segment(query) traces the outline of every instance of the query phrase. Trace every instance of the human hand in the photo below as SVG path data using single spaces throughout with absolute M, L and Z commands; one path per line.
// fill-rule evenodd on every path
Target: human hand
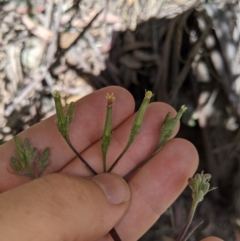
M 11 173 L 10 158 L 15 152 L 14 142 L 10 141 L 0 147 L 0 154 L 2 161 L 0 171 L 0 191 L 5 193 L 0 194 L 0 240 L 18 240 L 29 241 L 35 240 L 40 241 L 49 240 L 54 241 L 69 240 L 112 240 L 108 232 L 114 226 L 123 241 L 137 240 L 159 217 L 171 204 L 185 188 L 188 178 L 192 176 L 197 167 L 198 155 L 192 144 L 182 139 L 171 139 L 156 156 L 155 156 L 128 181 L 128 186 L 119 176 L 112 174 L 103 174 L 90 178 L 83 178 L 91 175 L 89 171 L 74 155 L 56 128 L 56 117 L 53 116 L 19 134 L 20 138 L 29 138 L 32 144 L 40 150 L 50 147 L 51 151 L 50 159 L 51 163 L 44 173 L 42 178 L 29 182 L 29 179 Z M 106 93 L 114 93 L 116 100 L 113 105 L 113 124 L 114 132 L 108 155 L 108 166 L 112 164 L 126 143 L 134 117 L 134 101 L 130 93 L 119 87 L 107 87 L 91 94 L 78 101 L 75 107 L 74 118 L 70 128 L 70 139 L 75 147 L 96 171 L 102 173 L 102 160 L 100 146 L 100 138 L 104 127 L 106 104 L 104 100 Z M 162 103 L 151 103 L 144 118 L 142 129 L 140 134 L 114 170 L 116 174 L 123 176 L 135 166 L 146 158 L 154 151 L 158 138 L 160 126 L 168 112 L 176 113 L 169 105 Z M 108 199 L 102 190 L 107 192 Z

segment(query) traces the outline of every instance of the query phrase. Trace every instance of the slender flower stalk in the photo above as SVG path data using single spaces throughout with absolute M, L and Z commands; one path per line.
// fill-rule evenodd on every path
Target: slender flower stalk
M 187 241 L 188 239 L 195 231 L 203 222 L 203 219 L 202 221 L 197 224 L 197 225 L 192 228 L 184 238 L 182 241 Z
M 204 196 L 209 192 L 217 188 L 211 188 L 210 190 L 210 186 L 209 182 L 211 178 L 211 175 L 209 174 L 205 174 L 202 172 L 201 174 L 197 173 L 193 178 L 189 178 L 188 184 L 192 191 L 192 199 L 193 199 L 191 207 L 188 218 L 184 227 L 180 233 L 176 241 L 185 241 L 188 239 L 186 238 L 190 236 L 187 232 L 189 227 L 191 223 L 197 207 L 199 203 L 203 201 L 204 200 Z M 190 233 L 192 233 L 191 230 Z
M 145 96 L 140 107 L 133 124 L 129 138 L 127 143 L 125 147 L 121 153 L 117 158 L 109 169 L 108 172 L 111 172 L 116 165 L 129 148 L 140 132 L 141 124 L 142 126 L 142 121 L 148 105 L 153 94 L 151 91 L 146 91 L 145 94 Z
M 185 111 L 188 108 L 183 105 L 180 109 L 177 114 L 174 118 L 171 118 L 171 113 L 168 113 L 166 116 L 160 129 L 160 136 L 158 144 L 154 152 L 147 158 L 142 162 L 140 163 L 134 168 L 124 176 L 125 181 L 126 180 L 139 169 L 145 164 L 154 156 L 158 153 L 167 142 L 171 136 L 175 128 L 182 116 Z
M 59 131 L 62 135 L 65 140 L 69 146 L 76 155 L 85 165 L 94 175 L 97 175 L 98 174 L 86 161 L 78 152 L 74 147 L 71 142 L 69 136 L 69 127 L 71 123 L 73 118 L 73 114 L 75 105 L 75 103 L 71 102 L 69 106 L 66 114 L 64 114 L 63 108 L 59 92 L 55 91 L 53 94 L 54 99 L 55 103 L 57 119 L 57 126 Z
M 107 93 L 106 97 L 107 101 L 107 108 L 105 124 L 104 133 L 102 140 L 101 147 L 103 159 L 103 171 L 106 172 L 107 172 L 106 158 L 109 145 L 110 145 L 112 133 L 112 105 L 115 99 L 115 98 L 112 92 L 112 94 Z
M 194 216 L 198 203 L 198 201 L 194 200 L 193 199 L 192 203 L 189 213 L 186 223 L 184 227 L 180 233 L 176 241 L 182 241 L 184 238 L 189 227 L 192 222 Z

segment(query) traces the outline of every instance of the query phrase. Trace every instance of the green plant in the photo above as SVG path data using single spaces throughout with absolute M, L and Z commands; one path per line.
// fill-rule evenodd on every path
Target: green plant
M 17 157 L 12 156 L 10 162 L 12 169 L 13 167 L 14 171 L 20 175 L 28 176 L 32 179 L 38 178 L 41 174 L 44 169 L 49 165 L 49 161 L 50 149 L 46 148 L 41 154 L 38 152 L 36 148 L 31 145 L 28 138 L 25 138 L 22 144 L 17 136 L 14 137 L 15 144 L 17 151 Z
M 107 105 L 106 116 L 103 136 L 102 138 L 101 145 L 103 164 L 103 172 L 112 172 L 120 160 L 130 147 L 139 134 L 141 129 L 142 122 L 150 100 L 153 96 L 152 91 L 145 91 L 145 96 L 133 123 L 126 145 L 107 171 L 107 154 L 112 138 L 112 111 L 115 98 L 113 93 L 109 94 L 108 92 L 106 95 Z M 18 137 L 14 137 L 18 157 L 11 157 L 11 167 L 19 174 L 28 176 L 33 179 L 39 177 L 42 172 L 49 164 L 49 159 L 50 149 L 46 148 L 40 156 L 35 147 L 32 147 L 28 139 L 24 140 L 22 145 Z M 94 176 L 98 174 L 78 152 L 71 142 L 69 135 L 69 127 L 73 119 L 74 109 L 75 105 L 72 101 L 69 105 L 68 108 L 64 109 L 61 102 L 61 98 L 59 93 L 55 91 L 53 97 L 55 102 L 57 121 L 57 127 L 62 136 L 74 153 L 84 164 L 91 172 Z M 124 178 L 126 180 L 161 150 L 161 149 L 167 142 L 172 135 L 175 128 L 183 114 L 187 109 L 187 107 L 182 106 L 175 117 L 171 117 L 170 113 L 167 114 L 159 131 L 159 139 L 155 149 L 151 155 L 125 175 Z M 192 190 L 194 199 L 189 218 L 186 225 L 176 241 L 186 240 L 186 232 L 192 220 L 197 204 L 202 201 L 205 194 L 210 191 L 209 186 L 210 174 L 205 174 L 197 174 L 194 178 L 190 179 L 189 184 Z M 115 229 L 111 229 L 110 233 L 114 240 L 117 241 L 121 240 Z
M 176 241 L 186 241 L 194 231 L 202 222 L 200 223 L 195 227 L 187 234 L 188 229 L 191 223 L 197 207 L 199 203 L 203 201 L 204 200 L 204 196 L 209 192 L 217 188 L 214 187 L 210 189 L 210 185 L 209 182 L 211 178 L 211 174 L 204 174 L 204 172 L 200 173 L 202 174 L 197 173 L 193 178 L 189 178 L 189 181 L 188 186 L 191 188 L 192 192 L 192 203 L 188 217 L 186 223 L 184 227 L 180 233 Z

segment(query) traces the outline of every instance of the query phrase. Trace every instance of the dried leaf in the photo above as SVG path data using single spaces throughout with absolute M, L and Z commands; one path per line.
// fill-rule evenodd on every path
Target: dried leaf
M 76 32 L 74 33 L 70 33 L 64 32 L 66 33 L 61 33 L 60 36 L 60 46 L 62 49 L 66 49 L 76 40 L 80 33 Z

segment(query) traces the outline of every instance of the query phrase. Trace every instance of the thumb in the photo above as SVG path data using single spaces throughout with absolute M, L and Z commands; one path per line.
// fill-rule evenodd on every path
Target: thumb
M 31 241 L 37 238 L 38 241 L 44 241 L 49 240 L 54 241 L 69 240 L 79 241 L 85 240 L 92 241 L 100 238 L 109 232 L 123 215 L 128 207 L 130 192 L 127 183 L 120 177 L 115 174 L 105 173 L 89 178 L 82 178 L 60 174 L 52 174 L 33 181 L 21 186 L 0 194 L 0 240 L 4 240 L 13 241 L 18 240 Z

